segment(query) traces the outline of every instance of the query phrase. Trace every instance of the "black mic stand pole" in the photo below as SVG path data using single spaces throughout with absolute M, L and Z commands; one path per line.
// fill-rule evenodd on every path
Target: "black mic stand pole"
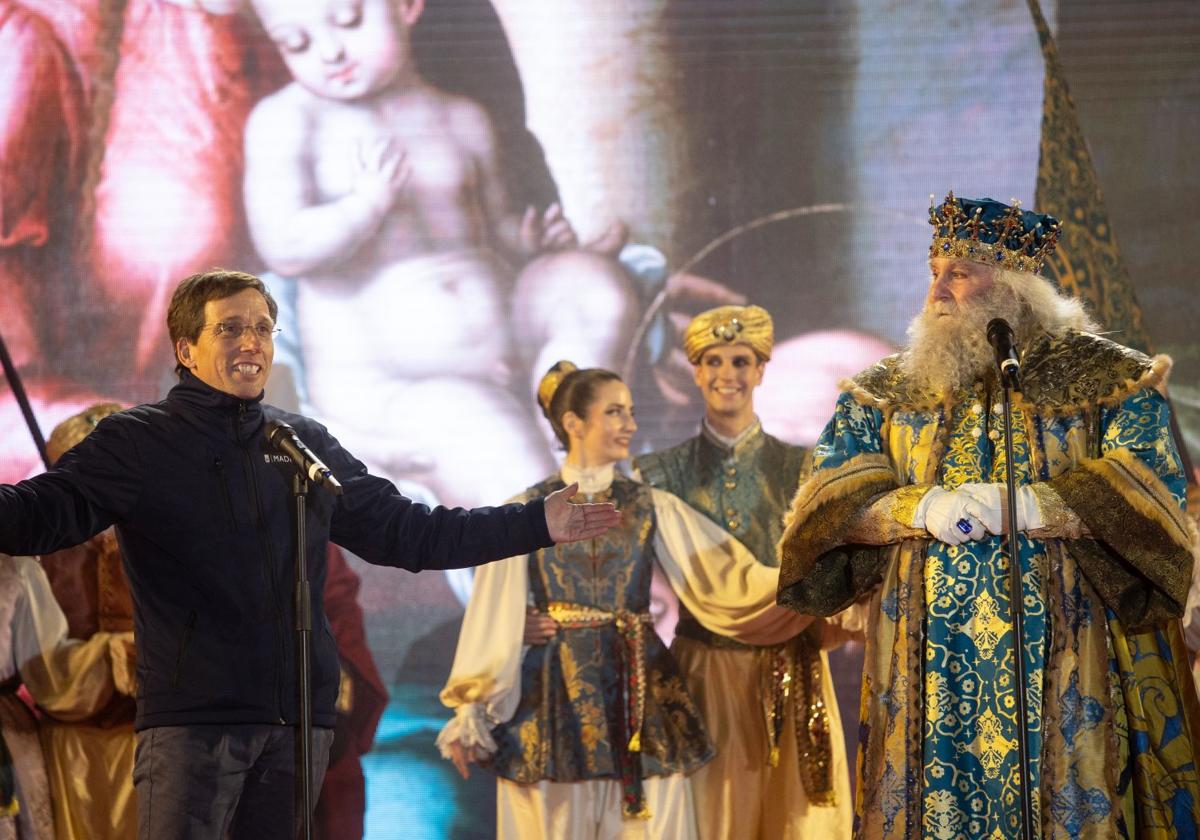
M 1009 573 L 1010 614 L 1013 637 L 1013 654 L 1016 701 L 1018 754 L 1022 821 L 1022 837 L 1026 840 L 1035 840 L 1038 836 L 1034 829 L 1033 799 L 1036 794 L 1031 788 L 1028 736 L 1029 722 L 1027 704 L 1023 624 L 1023 587 L 1019 547 L 1011 408 L 1011 390 L 1020 390 L 1014 364 L 1001 364 L 1000 375 L 1003 392 L 1002 400 L 1005 448 L 1007 497 L 1006 540 L 1010 564 Z
M 310 650 L 312 625 L 311 594 L 306 561 L 306 498 L 308 483 L 298 467 L 293 482 L 296 516 L 295 619 L 298 665 L 298 681 L 300 720 L 298 732 L 301 772 L 302 839 L 312 840 L 313 832 L 312 820 L 314 807 L 312 738 L 313 730 Z
M 0 335 L 0 367 L 18 404 L 42 461 L 48 471 L 51 465 L 48 455 L 45 441 L 22 383 L 2 335 Z

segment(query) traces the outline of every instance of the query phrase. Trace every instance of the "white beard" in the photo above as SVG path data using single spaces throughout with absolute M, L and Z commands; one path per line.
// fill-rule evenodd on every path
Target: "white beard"
M 951 301 L 930 301 L 910 324 L 908 330 L 911 343 L 902 363 L 905 373 L 919 385 L 945 396 L 993 376 L 995 357 L 986 335 L 987 324 L 994 318 L 1003 318 L 1011 324 L 1018 335 L 1029 332 L 1025 328 L 1022 306 L 1010 289 L 997 283 L 981 298 L 960 306 Z

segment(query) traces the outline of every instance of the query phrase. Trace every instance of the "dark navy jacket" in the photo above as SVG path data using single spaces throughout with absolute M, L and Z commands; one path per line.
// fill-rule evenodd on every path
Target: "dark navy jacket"
M 307 496 L 306 553 L 312 587 L 314 724 L 332 727 L 339 672 L 335 645 L 322 605 L 327 542 L 331 540 L 371 563 L 397 566 L 413 571 L 471 566 L 551 546 L 541 502 L 471 510 L 424 507 L 402 496 L 390 482 L 371 475 L 319 423 L 252 400 L 242 400 L 214 389 L 187 373 L 162 403 L 141 406 L 107 417 L 49 473 L 0 489 L 0 552 L 39 555 L 77 544 L 115 523 L 133 595 L 138 656 L 138 729 L 164 725 L 240 723 L 295 723 L 298 717 L 293 595 L 295 530 L 291 464 L 267 444 L 263 430 L 266 419 L 282 419 L 328 465 L 345 488 L 340 498 L 314 487 Z

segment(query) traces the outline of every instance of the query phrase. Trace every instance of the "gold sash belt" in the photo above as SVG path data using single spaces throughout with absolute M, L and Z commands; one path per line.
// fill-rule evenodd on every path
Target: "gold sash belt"
M 640 738 L 645 708 L 646 681 L 645 666 L 646 627 L 652 625 L 653 619 L 648 612 L 640 613 L 624 610 L 609 611 L 591 606 L 560 602 L 549 602 L 546 612 L 565 630 L 597 627 L 614 623 L 625 644 L 627 671 L 630 685 L 626 686 L 627 711 L 626 720 L 631 734 L 627 748 L 632 752 L 639 752 L 641 747 Z
M 771 739 L 769 763 L 773 767 L 778 765 L 787 706 L 790 699 L 793 712 L 799 770 L 802 782 L 811 803 L 818 805 L 834 805 L 835 801 L 832 776 L 832 749 L 829 719 L 822 692 L 819 631 L 809 630 L 784 643 L 759 649 L 763 687 L 763 709 L 768 734 Z
M 545 611 L 565 631 L 614 625 L 622 640 L 625 716 L 626 725 L 631 734 L 624 751 L 619 751 L 623 792 L 623 810 L 626 816 L 648 819 L 650 815 L 645 803 L 641 782 L 640 761 L 633 755 L 641 752 L 641 732 L 644 719 L 646 695 L 646 633 L 653 620 L 648 612 L 641 613 L 624 610 L 606 610 L 592 606 L 561 602 L 550 602 Z

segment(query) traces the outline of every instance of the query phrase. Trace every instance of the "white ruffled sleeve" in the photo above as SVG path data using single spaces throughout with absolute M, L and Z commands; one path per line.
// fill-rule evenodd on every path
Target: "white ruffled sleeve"
M 712 632 L 754 645 L 776 644 L 790 639 L 806 628 L 813 618 L 776 605 L 778 570 L 759 563 L 741 543 L 705 516 L 668 492 L 651 488 L 657 523 L 655 542 L 656 557 L 665 576 L 682 603 L 700 623 Z
M 520 698 L 520 666 L 524 651 L 523 642 L 525 615 L 528 596 L 528 555 L 520 555 L 481 566 L 476 571 L 471 597 L 466 610 L 450 675 L 440 695 L 441 702 L 456 714 L 440 731 L 436 743 L 443 757 L 450 758 L 450 744 L 457 741 L 474 750 L 477 759 L 495 752 L 496 746 L 490 734 L 491 727 L 512 718 Z
M 67 639 L 68 622 L 54 595 L 48 579 L 38 560 L 31 557 L 11 557 L 12 570 L 19 582 L 18 590 L 20 594 L 15 605 L 12 620 L 12 662 L 5 667 L 5 677 L 11 675 L 10 666 L 20 670 L 33 660 L 48 656 Z

